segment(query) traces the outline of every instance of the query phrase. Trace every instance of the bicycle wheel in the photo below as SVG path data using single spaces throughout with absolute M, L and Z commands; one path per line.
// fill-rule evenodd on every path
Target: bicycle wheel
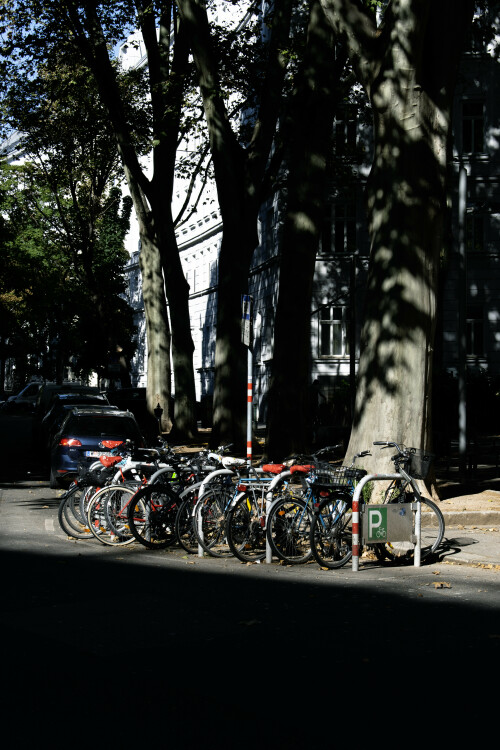
M 175 527 L 176 536 L 179 543 L 184 550 L 191 554 L 195 554 L 198 550 L 198 541 L 193 526 L 193 512 L 197 496 L 197 489 L 192 491 L 185 497 L 180 506 L 176 516 Z
M 333 569 L 342 567 L 352 558 L 352 497 L 336 491 L 324 499 L 314 513 L 311 521 L 310 538 L 310 544 L 314 558 L 321 567 Z
M 262 501 L 251 493 L 247 493 L 238 499 L 227 515 L 226 523 L 227 543 L 233 555 L 244 562 L 254 562 L 265 558 L 266 550 L 265 516 L 263 512 Z
M 90 501 L 88 509 L 88 521 L 89 527 L 94 536 L 103 544 L 111 546 L 121 546 L 129 544 L 136 540 L 130 531 L 127 516 L 127 508 L 137 489 L 123 485 L 110 485 L 97 491 Z
M 443 539 L 445 531 L 445 524 L 443 515 L 438 506 L 430 499 L 421 497 L 421 560 L 428 559 L 437 551 Z M 412 542 L 387 542 L 383 544 L 377 544 L 373 546 L 375 554 L 380 561 L 405 562 L 413 560 L 414 554 L 414 546 Z M 410 485 L 404 486 L 400 482 L 400 486 L 389 487 L 390 493 L 387 497 L 389 503 L 411 503 L 416 499 Z
M 208 489 L 198 501 L 195 507 L 193 519 L 193 527 L 198 543 L 210 555 L 216 557 L 225 557 L 234 555 L 227 545 L 226 534 L 226 514 L 233 495 L 233 487 L 214 487 Z
M 128 521 L 131 533 L 136 540 L 149 549 L 155 549 L 164 548 L 173 544 L 176 539 L 175 527 L 176 517 L 179 507 L 179 497 L 166 485 L 157 485 L 156 483 L 142 488 L 135 496 L 128 508 Z
M 82 491 L 76 484 L 75 487 L 70 489 L 61 499 L 58 510 L 58 520 L 61 528 L 67 536 L 77 539 L 87 539 L 93 536 L 87 522 L 83 523 L 80 518 L 79 509 L 76 513 L 74 508 L 79 506 L 79 496 Z
M 430 558 L 439 547 L 444 536 L 445 528 L 444 518 L 438 506 L 428 498 L 421 497 L 421 559 Z M 388 542 L 384 544 L 377 544 L 372 547 L 378 559 L 382 561 L 399 562 L 406 562 L 413 559 L 414 551 L 414 545 L 410 542 Z M 412 503 L 417 499 L 410 483 L 404 480 L 396 479 L 388 486 L 384 498 L 384 503 Z
M 311 516 L 306 500 L 289 496 L 284 496 L 273 503 L 267 519 L 267 538 L 275 556 L 289 564 L 301 564 L 307 562 L 312 556 L 310 537 Z

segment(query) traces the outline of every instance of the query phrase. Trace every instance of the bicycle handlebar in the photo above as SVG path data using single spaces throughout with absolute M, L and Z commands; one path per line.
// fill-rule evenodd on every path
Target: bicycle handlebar
M 391 441 L 374 441 L 373 445 L 375 445 L 383 447 L 395 447 L 401 455 L 404 451 L 404 449 L 402 450 L 400 446 L 395 442 Z

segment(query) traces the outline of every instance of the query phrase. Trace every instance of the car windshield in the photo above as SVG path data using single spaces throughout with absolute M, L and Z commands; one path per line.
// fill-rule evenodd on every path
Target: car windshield
M 84 437 L 99 436 L 118 436 L 126 438 L 136 439 L 138 434 L 137 427 L 131 419 L 106 415 L 96 415 L 89 416 L 81 416 L 75 419 L 68 420 L 65 428 L 65 432 Z

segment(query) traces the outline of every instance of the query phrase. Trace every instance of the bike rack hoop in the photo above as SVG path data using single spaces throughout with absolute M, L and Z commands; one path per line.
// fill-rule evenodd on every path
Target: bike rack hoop
M 359 502 L 364 485 L 371 481 L 394 480 L 405 478 L 399 473 L 394 473 L 390 474 L 372 474 L 364 476 L 356 486 L 352 502 L 352 570 L 356 573 L 359 569 L 360 545 L 360 521 Z M 420 567 L 421 535 L 421 512 L 420 503 L 418 501 L 415 525 L 416 545 L 415 544 L 414 567 Z

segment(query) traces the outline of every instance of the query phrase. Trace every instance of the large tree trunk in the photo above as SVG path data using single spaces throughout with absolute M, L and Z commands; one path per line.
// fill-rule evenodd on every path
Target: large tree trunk
M 139 161 L 114 68 L 111 64 L 97 7 L 87 3 L 83 23 L 75 8 L 70 12 L 76 33 L 75 37 L 90 68 L 94 73 L 101 97 L 109 112 L 139 226 L 142 245 L 140 262 L 142 274 L 148 349 L 147 399 L 150 412 L 159 403 L 163 411 L 161 429 L 168 432 L 172 429 L 171 398 L 170 323 L 174 348 L 172 353 L 175 369 L 176 395 L 179 432 L 188 437 L 196 433 L 194 374 L 192 367 L 193 345 L 189 320 L 188 291 L 177 250 L 171 212 L 171 201 L 180 115 L 189 51 L 186 35 L 179 25 L 170 3 L 160 4 L 158 20 L 147 4 L 137 4 L 138 16 L 147 48 L 155 146 L 153 150 L 153 178 L 149 180 Z M 170 322 L 165 298 L 166 286 L 170 296 Z M 169 57 L 173 42 L 175 51 L 170 65 Z
M 241 295 L 248 293 L 248 273 L 251 257 L 258 242 L 256 234 L 256 213 L 252 212 L 249 218 L 242 217 L 242 222 L 236 222 L 232 219 L 224 222 L 224 231 L 219 260 L 217 327 L 213 405 L 213 421 L 212 442 L 214 446 L 230 442 L 235 444 L 236 449 L 243 450 L 246 438 L 247 376 L 247 349 L 242 342 L 242 314 Z M 241 216 L 241 206 L 235 206 L 234 217 Z
M 450 111 L 456 73 L 465 30 L 472 17 L 472 4 L 468 0 L 433 3 L 420 0 L 399 0 L 389 6 L 383 27 L 377 29 L 355 4 L 339 0 L 321 0 L 334 27 L 348 35 L 352 58 L 373 105 L 375 144 L 374 160 L 368 188 L 368 213 L 372 247 L 361 343 L 354 421 L 348 448 L 348 457 L 377 440 L 389 440 L 428 450 L 431 445 L 431 385 L 439 256 L 442 247 L 443 220 L 446 210 L 446 148 L 450 125 Z M 378 452 L 371 460 L 364 459 L 365 468 L 385 469 Z M 392 466 L 387 455 L 385 468 Z
M 281 94 L 286 67 L 286 57 L 282 51 L 288 47 L 292 0 L 280 0 L 274 3 L 274 11 L 268 49 L 267 67 L 261 89 L 259 107 L 255 114 L 255 125 L 249 145 L 245 148 L 239 143 L 233 130 L 220 84 L 217 55 L 212 41 L 205 3 L 200 0 L 177 0 L 181 17 L 188 31 L 193 55 L 197 69 L 209 135 L 219 202 L 223 221 L 223 237 L 219 259 L 217 331 L 213 409 L 214 414 L 212 439 L 213 443 L 232 441 L 243 448 L 246 407 L 245 377 L 247 354 L 241 343 L 241 295 L 247 293 L 249 268 L 253 252 L 257 246 L 257 222 L 261 191 L 281 104 Z
M 174 429 L 177 435 L 185 439 L 194 438 L 197 433 L 196 402 L 193 359 L 194 347 L 191 330 L 189 304 L 189 285 L 186 280 L 179 257 L 174 228 L 169 208 L 167 222 L 161 233 L 161 257 L 170 317 L 172 346 L 172 360 L 175 389 L 174 420 Z
M 162 431 L 171 432 L 172 422 L 169 406 L 171 393 L 170 382 L 171 371 L 170 356 L 170 331 L 161 264 L 160 254 L 157 247 L 149 238 L 147 232 L 141 231 L 141 241 L 140 262 L 146 324 L 147 345 L 148 349 L 147 360 L 147 399 L 148 409 L 152 415 L 158 404 L 163 410 L 161 421 Z
M 278 460 L 293 452 L 305 452 L 311 449 L 310 371 L 311 361 L 311 304 L 317 252 L 327 190 L 327 166 L 330 161 L 332 122 L 340 87 L 339 80 L 346 60 L 341 56 L 334 62 L 332 33 L 318 0 L 311 7 L 306 54 L 294 98 L 289 136 L 291 141 L 287 187 L 287 209 L 283 233 L 278 296 L 274 332 L 274 347 L 268 411 L 266 452 L 271 459 Z

